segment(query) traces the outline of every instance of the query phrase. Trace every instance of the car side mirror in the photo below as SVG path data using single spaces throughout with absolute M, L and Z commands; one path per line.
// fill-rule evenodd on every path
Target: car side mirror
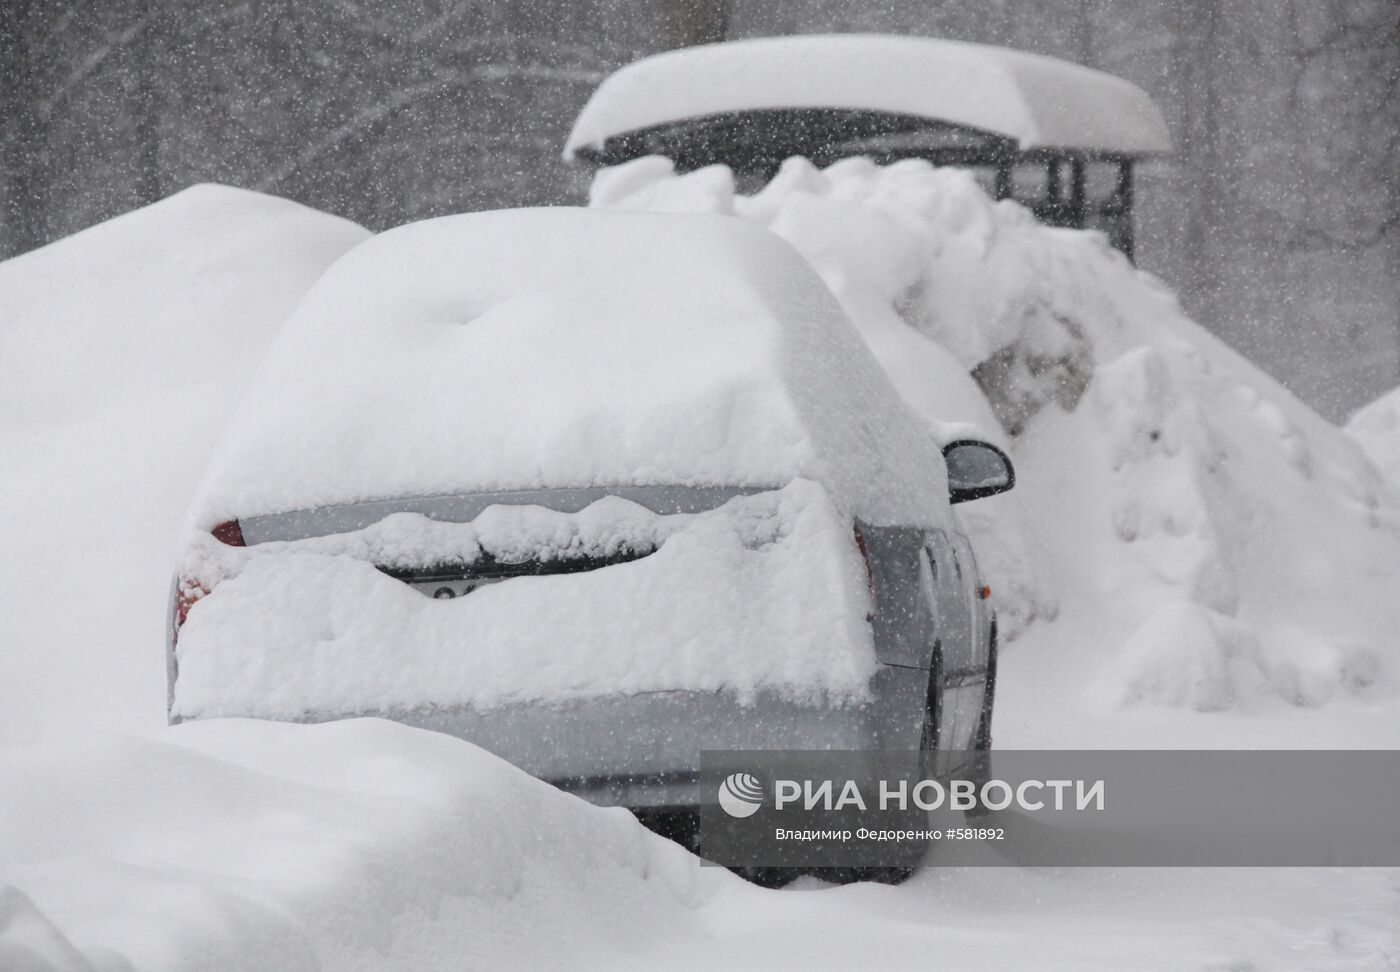
M 967 439 L 951 442 L 943 449 L 949 487 L 949 502 L 955 504 L 1005 492 L 1014 487 L 1015 475 L 1011 459 L 1000 449 L 983 441 Z

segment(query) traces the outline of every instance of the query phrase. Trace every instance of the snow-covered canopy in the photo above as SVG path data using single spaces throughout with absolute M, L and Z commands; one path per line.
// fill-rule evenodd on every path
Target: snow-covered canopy
M 842 509 L 874 523 L 937 523 L 946 513 L 946 481 L 937 444 L 903 404 L 819 277 L 789 244 L 758 226 L 714 215 L 622 213 L 557 208 L 468 214 L 420 222 L 386 232 L 349 252 L 319 281 L 283 329 L 216 455 L 195 513 L 200 528 L 233 517 L 398 496 L 576 486 L 702 485 L 779 486 L 801 477 L 823 483 Z
M 567 141 L 566 157 L 601 149 L 610 138 L 673 123 L 740 112 L 785 109 L 845 109 L 923 118 L 998 135 L 1014 141 L 1019 149 L 1046 148 L 1074 149 L 1131 157 L 1171 151 L 1171 142 L 1162 113 L 1143 90 L 1122 78 L 1061 60 L 1003 48 L 923 37 L 841 34 L 753 39 L 692 47 L 648 57 L 624 67 L 603 82 L 581 112 Z

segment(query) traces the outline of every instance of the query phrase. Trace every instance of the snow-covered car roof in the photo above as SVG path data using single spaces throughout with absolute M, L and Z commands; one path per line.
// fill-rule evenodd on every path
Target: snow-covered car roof
M 643 58 L 617 71 L 600 85 L 575 121 L 564 155 L 601 155 L 608 140 L 673 124 L 752 111 L 818 109 L 857 111 L 929 120 L 997 135 L 1013 141 L 1019 149 L 1070 149 L 1127 157 L 1169 152 L 1172 144 L 1161 111 L 1141 88 L 1119 77 L 1065 61 L 1004 48 L 924 37 L 842 34 L 751 39 L 692 47 Z
M 872 523 L 937 523 L 946 515 L 946 477 L 937 444 L 902 403 L 822 280 L 790 245 L 765 229 L 725 216 L 609 212 L 561 207 L 468 214 L 418 222 L 388 231 L 355 248 L 327 271 L 285 325 L 212 461 L 193 516 L 203 530 L 224 519 L 401 496 L 580 486 L 702 485 L 779 486 L 801 477 L 823 482 L 842 508 Z

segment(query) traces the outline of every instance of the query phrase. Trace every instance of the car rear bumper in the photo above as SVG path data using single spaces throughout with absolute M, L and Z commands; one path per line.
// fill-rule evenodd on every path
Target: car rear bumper
M 465 708 L 420 710 L 392 716 L 396 721 L 452 735 L 474 743 L 534 775 L 598 805 L 640 808 L 690 806 L 714 800 L 714 794 L 701 794 L 698 782 L 701 750 L 838 749 L 864 750 L 877 747 L 877 728 L 870 717 L 873 706 L 810 706 L 775 697 L 761 697 L 745 705 L 728 693 L 669 691 L 586 699 L 567 703 L 514 705 L 481 712 Z

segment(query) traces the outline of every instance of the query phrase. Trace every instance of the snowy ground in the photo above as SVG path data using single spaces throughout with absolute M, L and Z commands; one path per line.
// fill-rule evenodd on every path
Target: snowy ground
M 718 956 L 742 968 L 1167 969 L 1239 970 L 1395 968 L 1400 878 L 1388 870 L 1121 870 L 925 869 L 905 886 L 826 887 L 812 880 L 782 892 L 758 889 L 642 829 L 626 812 L 587 806 L 454 739 L 377 721 L 358 721 L 310 727 L 251 722 L 193 723 L 149 739 L 99 734 L 15 748 L 0 761 L 0 872 L 19 891 L 0 892 L 0 969 L 212 969 L 713 968 Z M 50 964 L 24 964 L 25 948 Z
M 218 429 L 271 332 L 322 268 L 365 234 L 342 221 L 234 190 L 200 189 L 0 267 L 0 591 L 0 903 L 0 969 L 341 969 L 826 967 L 1243 970 L 1400 968 L 1400 873 L 1383 869 L 925 870 L 904 886 L 755 888 L 645 832 L 626 813 L 589 807 L 456 740 L 373 720 L 312 727 L 225 721 L 164 728 L 162 632 L 168 571 L 185 509 Z M 1106 638 L 1098 588 L 1048 589 L 1032 575 L 1022 589 L 1054 606 L 1029 619 L 1002 659 L 996 742 L 1004 747 L 1387 746 L 1400 743 L 1400 712 L 1383 679 L 1361 691 L 1319 675 L 1313 698 L 1250 690 L 1223 708 L 1173 704 L 1171 694 L 1125 704 L 1085 688 L 1118 663 L 1119 637 L 1133 635 L 1141 619 L 1117 618 Z M 1053 467 L 1033 452 L 1057 446 L 1053 417 L 1017 455 L 1023 471 Z M 1295 409 L 1288 420 L 1324 456 L 1337 446 Z M 1030 534 L 1020 540 L 1037 552 L 1055 536 Z M 1360 578 L 1362 595 L 1396 575 Z M 1387 678 L 1397 656 L 1378 651 Z M 1064 486 L 1045 482 L 1041 503 Z

